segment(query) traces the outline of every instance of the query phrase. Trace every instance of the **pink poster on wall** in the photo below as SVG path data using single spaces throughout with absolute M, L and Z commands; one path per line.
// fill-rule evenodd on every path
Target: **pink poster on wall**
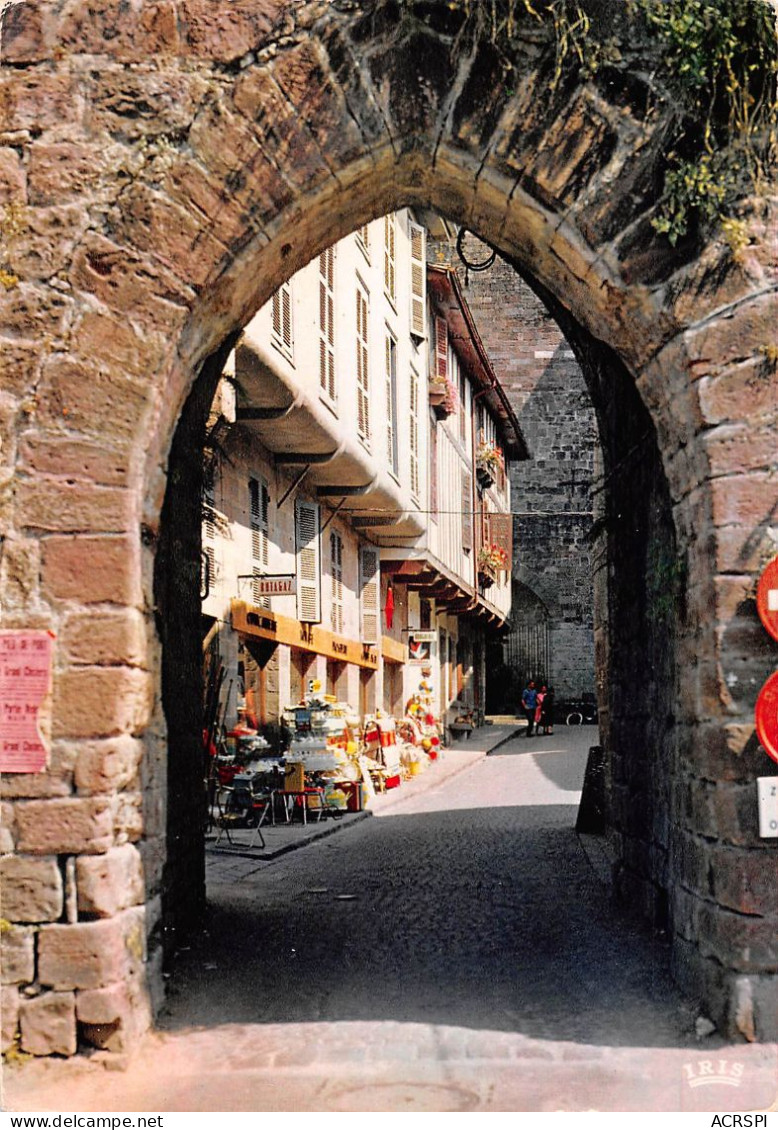
M 50 691 L 53 637 L 48 631 L 22 630 L 0 630 L 0 771 L 8 773 L 23 773 L 40 772 L 47 766 L 48 752 L 41 736 L 38 717 L 40 705 Z

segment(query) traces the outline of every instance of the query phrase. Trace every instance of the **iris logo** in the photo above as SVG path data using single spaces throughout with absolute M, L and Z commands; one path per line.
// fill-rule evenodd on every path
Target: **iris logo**
M 723 1059 L 713 1060 L 707 1059 L 683 1065 L 683 1071 L 688 1085 L 692 1088 L 707 1086 L 727 1086 L 736 1087 L 740 1086 L 745 1065 L 739 1062 L 733 1062 Z

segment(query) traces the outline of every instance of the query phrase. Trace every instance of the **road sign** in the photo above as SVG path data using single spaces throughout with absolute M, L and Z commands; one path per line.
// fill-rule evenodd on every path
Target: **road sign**
M 761 690 L 757 700 L 755 711 L 756 728 L 759 739 L 766 752 L 774 761 L 778 762 L 778 672 L 774 672 L 769 678 Z
M 778 557 L 775 557 L 766 567 L 759 580 L 757 592 L 757 608 L 759 616 L 765 628 L 774 639 L 778 640 Z
M 758 794 L 759 829 L 760 838 L 778 838 L 778 776 L 757 778 Z

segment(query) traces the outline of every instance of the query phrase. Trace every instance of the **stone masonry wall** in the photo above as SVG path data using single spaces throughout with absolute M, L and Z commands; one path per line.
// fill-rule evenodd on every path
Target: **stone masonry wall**
M 778 188 L 771 182 L 741 212 L 747 243 L 736 252 L 719 233 L 671 244 L 650 226 L 674 107 L 656 84 L 656 43 L 634 33 L 627 6 L 584 0 L 594 31 L 619 39 L 621 55 L 594 77 L 572 67 L 554 84 L 557 47 L 553 26 L 517 6 L 513 31 L 489 26 L 488 5 L 300 0 L 18 0 L 0 14 L 0 483 L 0 603 L 3 629 L 38 628 L 55 633 L 53 692 L 43 723 L 52 740 L 47 771 L 3 777 L 2 865 L 13 914 L 2 933 L 4 1040 L 36 1055 L 69 1054 L 78 1046 L 127 1047 L 148 1024 L 161 996 L 161 940 L 196 920 L 202 888 L 202 839 L 185 803 L 198 804 L 197 723 L 174 652 L 187 618 L 172 566 L 180 550 L 183 577 L 197 567 L 185 495 L 178 519 L 171 445 L 183 408 L 205 362 L 302 264 L 356 227 L 399 206 L 430 207 L 480 235 L 545 290 L 568 340 L 586 344 L 593 398 L 608 446 L 612 527 L 598 556 L 618 608 L 630 609 L 630 583 L 658 601 L 674 578 L 679 616 L 646 616 L 650 648 L 612 617 L 595 642 L 611 686 L 629 654 L 645 710 L 654 701 L 668 712 L 637 734 L 652 801 L 650 830 L 622 846 L 623 862 L 649 892 L 660 879 L 669 897 L 673 967 L 724 1032 L 752 1039 L 778 1039 L 778 843 L 757 836 L 755 777 L 774 771 L 754 735 L 753 702 L 778 653 L 756 618 L 754 596 L 760 570 L 776 550 L 778 393 Z M 657 484 L 633 515 L 628 452 L 620 449 L 617 404 L 624 387 L 641 403 L 655 438 L 649 469 Z M 608 735 L 630 736 L 631 713 L 618 695 L 609 702 Z M 619 767 L 623 820 L 629 821 L 638 766 L 628 760 Z M 618 553 L 620 522 L 629 552 Z
M 532 587 L 536 578 L 542 578 L 543 593 L 538 593 L 549 609 L 550 669 L 543 674 L 554 686 L 558 700 L 595 692 L 592 578 L 589 535 L 593 520 L 593 484 L 596 423 L 592 402 L 575 355 L 543 304 L 509 264 L 499 257 L 487 271 L 467 273 L 466 296 L 493 366 L 516 411 L 531 458 L 513 466 L 511 486 L 512 508 L 514 512 L 514 577 Z M 464 240 L 464 252 L 469 262 L 485 261 L 489 250 L 473 235 Z M 519 682 L 538 672 L 515 672 Z

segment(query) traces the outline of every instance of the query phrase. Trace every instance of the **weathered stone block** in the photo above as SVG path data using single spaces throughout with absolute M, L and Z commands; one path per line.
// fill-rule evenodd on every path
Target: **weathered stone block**
M 52 142 L 48 140 L 41 140 L 31 144 L 29 152 L 28 185 L 31 204 L 38 205 L 60 204 L 68 200 L 81 198 L 85 191 L 92 190 L 106 172 L 105 146 L 90 146 L 70 141 Z
M 180 19 L 187 52 L 196 58 L 216 59 L 225 62 L 237 59 L 254 49 L 267 35 L 276 20 L 284 13 L 285 5 L 275 0 L 236 0 L 228 10 L 218 8 L 206 0 L 183 0 L 180 4 Z
M 153 68 L 145 62 L 129 70 L 106 70 L 92 73 L 93 77 L 90 83 L 88 125 L 96 133 L 106 133 L 126 139 L 136 140 L 142 137 L 152 137 L 156 134 L 177 133 L 185 131 L 207 88 L 207 82 L 196 73 L 184 73 Z
M 142 600 L 139 572 L 140 548 L 134 538 L 123 536 L 114 537 L 84 536 L 54 536 L 45 540 L 42 549 L 42 576 L 44 593 L 51 598 L 62 600 L 76 599 L 85 604 L 108 602 L 118 604 L 138 604 Z
M 14 819 L 13 805 L 4 801 L 0 805 L 0 854 L 5 854 L 13 851 L 14 847 L 14 835 L 13 831 Z
M 723 908 L 707 902 L 700 907 L 696 937 L 703 955 L 713 957 L 725 967 L 744 972 L 758 971 L 778 965 L 778 920 L 774 917 L 768 919 L 730 912 Z
M 146 625 L 143 617 L 137 609 L 126 608 L 110 612 L 74 613 L 67 616 L 60 638 L 60 644 L 71 663 L 101 666 L 144 666 L 146 658 Z
M 77 1047 L 75 1008 L 75 995 L 70 992 L 46 992 L 36 997 L 20 1000 L 19 1015 L 21 1034 L 21 1049 L 33 1055 L 42 1056 L 55 1054 L 69 1056 L 75 1054 Z
M 93 232 L 82 243 L 74 259 L 70 280 L 76 289 L 92 294 L 114 310 L 125 313 L 132 311 L 134 319 L 156 324 L 178 316 L 191 302 L 194 296 L 193 291 L 149 256 L 143 257 L 130 248 L 122 247 Z
M 60 474 L 69 478 L 111 486 L 127 486 L 129 461 L 127 452 L 106 447 L 105 442 L 78 440 L 70 436 L 61 436 L 29 431 L 20 436 L 21 465 L 31 472 L 45 475 Z
M 49 763 L 45 772 L 35 773 L 4 774 L 0 779 L 0 796 L 7 798 L 21 799 L 25 798 L 36 799 L 47 797 L 63 797 L 72 795 L 73 769 L 73 760 L 72 751 L 60 743 L 52 743 Z
M 8 336 L 35 341 L 39 338 L 41 327 L 45 325 L 52 336 L 58 337 L 63 331 L 66 317 L 72 305 L 72 300 L 42 283 L 22 281 L 10 288 L 0 287 L 0 323 Z
M 112 816 L 110 802 L 104 797 L 59 798 L 21 802 L 16 806 L 17 836 L 18 850 L 37 854 L 61 854 L 100 853 L 106 851 L 113 844 Z
M 153 694 L 150 677 L 146 672 L 124 667 L 102 669 L 98 668 L 73 669 L 55 676 L 54 691 L 54 735 L 66 737 L 106 737 L 130 731 L 138 731 L 148 723 L 153 702 Z
M 118 488 L 40 478 L 20 480 L 17 487 L 17 504 L 20 518 L 24 528 L 60 532 L 75 532 L 86 530 L 97 532 L 107 531 L 121 533 L 130 526 L 132 515 L 132 497 L 130 492 Z
M 177 53 L 179 42 L 175 5 L 171 0 L 146 0 L 143 4 L 123 10 L 121 20 L 117 21 L 114 0 L 94 0 L 88 6 L 76 4 L 63 14 L 58 30 L 58 42 L 66 47 L 90 54 L 106 56 L 119 61 L 137 61 L 147 63 L 147 59 Z
M 129 431 L 137 434 L 140 416 L 123 398 L 130 396 L 128 379 L 122 385 L 119 376 L 140 377 L 142 385 L 147 381 L 149 372 L 161 371 L 166 363 L 167 339 L 159 329 L 155 334 L 149 327 L 144 332 L 118 314 L 96 309 L 88 309 L 74 329 L 71 341 L 71 353 L 93 362 L 91 381 L 98 387 L 89 388 L 89 399 L 84 409 L 85 421 L 97 419 L 102 425 L 118 425 L 118 421 L 110 420 L 112 401 L 106 392 L 102 400 L 92 398 L 99 395 L 99 377 L 104 370 L 112 379 L 110 395 L 113 399 L 113 412 L 119 417 L 130 412 Z M 83 375 L 75 374 L 70 389 L 71 395 L 74 399 L 79 380 L 84 380 Z M 135 397 L 144 396 L 144 389 L 135 385 Z M 59 358 L 59 363 L 68 365 L 69 358 Z M 52 365 L 58 363 L 56 359 L 52 359 Z M 101 408 L 104 402 L 106 411 Z
M 119 911 L 142 902 L 145 894 L 144 881 L 141 859 L 137 849 L 129 843 L 113 849 L 101 856 L 81 857 L 76 860 L 76 870 L 79 912 L 81 917 L 95 916 L 102 918 L 112 917 Z
M 19 1016 L 19 992 L 17 987 L 3 984 L 0 988 L 0 1018 L 2 1026 L 0 1046 L 0 1051 L 4 1053 L 12 1048 L 16 1042 L 19 1028 L 18 1020 Z
M 195 217 L 190 210 L 180 207 L 164 195 L 142 184 L 135 184 L 125 195 L 122 209 L 124 238 L 142 251 L 150 253 L 164 265 L 174 271 L 180 280 L 198 286 L 204 285 L 219 263 L 227 258 L 227 251 Z M 174 313 L 171 307 L 168 321 L 171 331 L 183 326 L 187 316 L 184 311 Z
M 0 150 L 0 206 L 4 206 L 12 202 L 23 204 L 26 200 L 27 192 L 25 173 L 18 153 L 13 149 L 3 146 Z
M 143 743 L 127 735 L 98 742 L 85 742 L 76 747 L 78 752 L 75 764 L 75 783 L 80 793 L 93 793 L 102 794 L 121 791 L 136 780 L 143 752 Z
M 0 978 L 3 984 L 28 984 L 34 980 L 35 968 L 35 957 L 34 953 L 35 933 L 31 927 L 5 925 L 0 931 L 0 964 L 2 971 Z
M 55 921 L 61 916 L 63 904 L 63 891 L 62 876 L 56 859 L 43 859 L 24 856 L 7 856 L 0 859 L 0 882 L 2 886 L 2 908 L 4 917 L 18 923 L 31 923 Z
M 142 919 L 127 916 L 132 913 L 126 911 L 121 916 L 85 923 L 45 926 L 40 929 L 38 941 L 38 978 L 41 984 L 58 989 L 90 989 L 103 987 L 123 980 L 129 972 L 141 963 L 146 940 L 142 935 Z
M 747 403 L 750 417 L 755 418 L 764 413 L 773 413 L 776 403 L 776 390 L 774 373 L 763 357 L 757 357 L 715 377 L 702 377 L 697 386 L 702 414 L 706 424 L 715 425 L 737 420 L 743 415 L 743 405 Z
M 748 851 L 732 847 L 711 846 L 706 849 L 713 895 L 719 902 L 743 914 L 768 916 L 775 914 L 778 885 L 778 854 L 767 847 Z
M 114 806 L 114 831 L 116 842 L 120 844 L 128 842 L 133 843 L 139 841 L 144 834 L 155 834 L 159 831 L 147 818 L 144 808 L 144 795 L 136 792 L 123 792 L 116 799 Z
M 23 231 L 9 242 L 10 261 L 15 272 L 21 277 L 27 279 L 47 279 L 68 265 L 74 250 L 88 226 L 89 218 L 85 208 L 80 203 L 45 207 L 28 207 L 25 216 L 25 225 Z
M 114 1052 L 126 1051 L 132 1044 L 139 1016 L 136 1017 L 136 1005 L 127 982 L 100 989 L 80 991 L 77 995 L 77 1016 L 83 1036 L 91 1045 Z

